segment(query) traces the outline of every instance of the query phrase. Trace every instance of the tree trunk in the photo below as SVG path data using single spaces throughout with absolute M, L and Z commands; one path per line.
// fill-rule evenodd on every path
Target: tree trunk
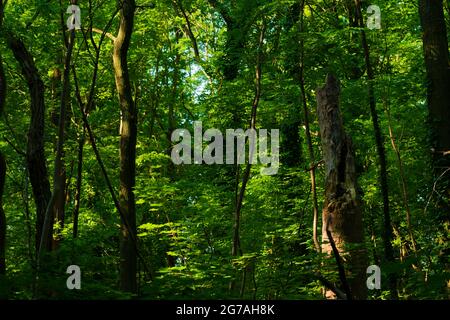
M 251 15 L 252 14 L 251 10 L 244 15 L 245 19 L 237 17 L 237 15 L 233 15 L 232 9 L 228 9 L 225 5 L 216 0 L 208 0 L 211 6 L 219 12 L 225 22 L 227 27 L 226 36 L 226 42 L 224 50 L 223 63 L 222 67 L 224 79 L 226 81 L 232 81 L 236 79 L 239 73 L 241 61 L 245 48 L 245 40 L 250 27 L 253 21 Z
M 28 133 L 26 159 L 36 207 L 36 251 L 38 251 L 42 233 L 45 218 L 45 214 L 51 195 L 49 180 L 44 149 L 44 124 L 45 114 L 44 91 L 44 84 L 35 65 L 33 57 L 26 48 L 22 40 L 12 35 L 8 35 L 8 45 L 22 69 L 22 74 L 26 80 L 28 85 L 31 101 L 30 110 L 31 108 L 31 119 Z M 45 242 L 48 250 L 51 242 L 51 232 Z
M 70 94 L 70 66 L 75 38 L 75 30 L 71 30 L 64 63 L 63 84 L 60 105 L 57 141 L 53 181 L 53 191 L 46 211 L 43 229 L 43 233 L 39 250 L 38 263 L 39 261 L 43 250 L 46 246 L 42 239 L 46 239 L 48 237 L 53 240 L 51 244 L 51 250 L 55 250 L 58 246 L 61 237 L 58 234 L 54 240 L 53 237 L 53 228 L 55 224 L 60 232 L 64 225 L 65 205 L 65 192 L 66 176 L 64 156 L 65 127 L 66 121 L 66 112 Z
M 399 172 L 399 175 L 403 201 L 405 207 L 406 215 L 406 224 L 411 245 L 415 254 L 417 251 L 417 244 L 415 240 L 414 233 L 411 222 L 411 210 L 409 204 L 409 195 L 405 172 L 404 167 L 403 160 L 401 156 L 400 150 L 396 142 L 392 126 L 389 102 L 385 100 L 385 111 L 387 116 L 388 122 L 389 135 L 391 143 L 392 148 L 396 155 Z
M 0 275 L 4 275 L 6 271 L 6 261 L 5 257 L 6 247 L 6 217 L 3 208 L 3 199 L 2 201 L 3 195 L 5 182 L 6 170 L 6 162 L 3 154 L 0 152 Z
M 180 76 L 181 78 L 180 65 L 181 55 L 178 48 L 179 43 L 182 37 L 182 30 L 178 28 L 175 32 L 176 46 L 175 60 L 172 66 L 173 70 L 172 85 L 172 89 L 168 109 L 168 125 L 167 136 L 169 144 L 172 144 L 171 137 L 173 132 L 176 128 L 176 105 L 178 97 L 182 94 L 180 87 Z M 174 181 L 175 167 L 171 160 L 168 165 L 168 176 L 170 181 Z M 171 155 L 171 148 L 168 147 L 167 154 L 170 158 Z M 167 258 L 170 260 L 175 257 L 171 256 Z
M 419 0 L 419 9 L 423 34 L 423 47 L 428 81 L 427 96 L 429 112 L 429 119 L 432 130 L 433 152 L 434 175 L 436 179 L 441 176 L 446 169 L 450 166 L 450 92 L 450 79 L 449 56 L 447 34 L 442 0 Z M 443 198 L 440 203 L 446 213 L 445 219 L 449 221 L 450 203 L 450 175 L 446 174 L 440 178 Z
M 370 60 L 370 52 L 369 47 L 364 29 L 365 27 L 361 7 L 361 0 L 355 0 L 356 18 L 361 31 L 361 41 L 364 52 L 364 57 L 368 81 L 368 90 L 369 104 L 372 122 L 374 130 L 375 140 L 380 167 L 379 180 L 383 205 L 384 229 L 383 235 L 384 251 L 386 261 L 390 263 L 395 261 L 392 244 L 393 234 L 391 222 L 389 197 L 388 184 L 388 179 L 386 155 L 384 143 L 384 138 L 381 131 L 379 121 L 378 114 L 376 110 L 376 102 L 373 81 L 375 79 L 373 69 Z M 398 297 L 397 290 L 397 276 L 393 273 L 389 275 L 389 284 L 391 296 L 395 299 Z
M 234 216 L 233 235 L 232 256 L 237 256 L 242 253 L 240 238 L 240 229 L 241 211 L 243 203 L 245 191 L 250 177 L 251 163 L 249 158 L 249 161 L 246 165 L 242 180 L 242 185 L 238 194 L 235 212 Z M 265 34 L 266 27 L 264 23 L 261 28 L 257 52 L 255 71 L 255 95 L 252 104 L 252 109 L 250 123 L 250 129 L 256 130 L 256 123 L 257 111 L 261 95 L 262 60 L 263 58 L 262 48 Z M 249 149 L 252 150 L 250 145 L 249 143 Z
M 119 193 L 120 205 L 123 211 L 125 221 L 121 223 L 120 264 L 120 286 L 122 290 L 135 293 L 137 289 L 136 275 L 137 269 L 137 250 L 136 245 L 133 241 L 136 234 L 136 223 L 135 200 L 133 190 L 135 183 L 135 170 L 137 127 L 137 111 L 132 96 L 132 89 L 130 81 L 127 60 L 127 54 L 133 29 L 135 6 L 135 0 L 124 0 L 121 4 L 119 0 L 117 5 L 122 5 L 120 12 L 120 22 L 118 34 L 114 42 L 113 60 L 116 86 L 118 94 L 121 113 L 120 138 L 120 189 Z
M 338 81 L 334 76 L 328 75 L 325 86 L 317 90 L 317 107 L 322 145 L 322 149 L 325 166 L 325 199 L 322 214 L 323 225 L 322 230 L 322 249 L 325 253 L 332 254 L 332 246 L 329 240 L 333 240 L 339 253 L 346 261 L 347 275 L 352 296 L 357 299 L 366 299 L 365 269 L 366 265 L 366 253 L 364 247 L 364 239 L 361 208 L 357 193 L 357 179 L 355 169 L 354 153 L 350 137 L 345 133 L 339 108 L 339 99 L 340 89 Z M 345 246 L 351 245 L 350 250 Z M 328 239 L 330 234 L 333 239 Z M 327 297 L 332 297 L 329 293 Z
M 3 205 L 2 200 L 4 188 L 6 172 L 6 164 L 5 159 L 2 153 L 0 153 L 0 275 L 4 275 L 6 271 L 6 261 L 5 257 L 6 245 L 6 217 L 3 209 Z M 3 113 L 5 105 L 6 87 L 6 80 L 3 67 L 3 63 L 2 58 L 0 53 L 0 114 Z M 3 16 L 4 9 L 2 0 L 0 0 L 0 28 L 2 24 Z
M 85 133 L 86 129 L 84 124 L 81 124 L 82 128 L 82 132 L 79 137 L 78 146 L 77 172 L 76 188 L 74 201 L 73 220 L 73 238 L 77 238 L 78 236 L 79 214 L 82 182 L 83 160 L 83 155 L 85 140 Z
M 310 162 L 310 176 L 312 197 L 313 209 L 313 240 L 316 251 L 320 252 L 320 246 L 317 233 L 318 219 L 318 213 L 319 211 L 318 206 L 316 184 L 316 176 L 315 172 L 316 168 L 315 162 L 315 158 L 310 128 L 309 115 L 309 109 L 307 104 L 307 100 L 305 87 L 304 70 L 304 41 L 303 37 L 300 37 L 300 58 L 299 75 L 299 82 L 301 94 L 301 97 L 303 108 L 304 121 L 306 137 Z M 305 2 L 306 1 L 302 0 L 300 4 L 300 31 L 303 32 L 304 26 L 304 14 Z
M 439 198 L 437 202 L 438 208 L 438 219 L 442 226 L 450 224 L 450 175 L 448 171 L 450 166 L 450 73 L 448 43 L 446 25 L 443 9 L 443 0 L 419 0 L 419 10 L 423 34 L 423 46 L 428 83 L 427 90 L 427 97 L 429 113 L 429 122 L 431 127 L 432 155 L 434 182 L 433 189 L 438 189 Z M 440 254 L 440 258 L 449 270 L 448 257 L 450 253 L 450 248 L 445 248 Z M 443 241 L 449 241 L 448 231 L 443 230 L 444 237 Z

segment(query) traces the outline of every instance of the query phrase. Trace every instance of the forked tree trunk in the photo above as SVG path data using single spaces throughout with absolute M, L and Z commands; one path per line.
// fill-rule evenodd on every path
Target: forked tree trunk
M 121 114 L 120 137 L 120 189 L 119 193 L 120 205 L 124 216 L 121 225 L 120 256 L 120 286 L 122 290 L 135 293 L 137 289 L 136 273 L 137 271 L 137 244 L 133 242 L 136 238 L 136 222 L 135 201 L 133 189 L 135 185 L 135 171 L 137 128 L 137 112 L 135 104 L 133 100 L 127 60 L 127 54 L 133 29 L 134 15 L 136 5 L 134 0 L 117 1 L 121 6 L 119 31 L 114 43 L 114 47 L 113 60 L 116 86 L 118 94 Z
M 22 74 L 27 82 L 31 101 L 30 110 L 31 108 L 31 119 L 28 131 L 26 158 L 28 170 L 36 208 L 36 253 L 39 249 L 46 211 L 51 195 L 50 186 L 44 149 L 44 124 L 45 114 L 44 91 L 44 84 L 36 67 L 32 56 L 25 46 L 22 40 L 12 35 L 7 35 L 8 44 L 14 55 L 22 70 Z M 51 232 L 48 232 L 48 237 L 45 241 L 46 249 L 50 249 Z
M 331 255 L 332 250 L 327 231 L 328 230 L 332 237 L 341 256 L 345 262 L 346 275 L 352 296 L 356 299 L 364 299 L 367 293 L 365 279 L 366 253 L 363 244 L 364 240 L 361 209 L 357 193 L 357 179 L 355 169 L 355 159 L 351 138 L 345 133 L 339 107 L 339 100 L 340 88 L 338 80 L 334 76 L 328 75 L 325 86 L 317 90 L 317 107 L 322 145 L 323 157 L 325 164 L 325 199 L 322 214 L 323 225 L 322 230 L 322 251 Z M 329 291 L 326 297 L 335 298 Z

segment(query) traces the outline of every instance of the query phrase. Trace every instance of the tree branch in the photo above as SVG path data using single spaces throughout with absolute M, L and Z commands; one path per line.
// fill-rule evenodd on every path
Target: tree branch
M 342 262 L 342 259 L 337 248 L 334 240 L 331 233 L 328 228 L 328 224 L 326 227 L 326 231 L 328 238 L 329 241 L 332 248 L 333 254 L 335 258 L 338 268 L 339 276 L 340 280 L 346 294 L 347 300 L 353 300 L 352 297 L 349 284 L 348 283 L 345 272 L 345 269 Z
M 113 41 L 117 40 L 116 39 L 116 37 L 110 33 L 109 32 L 105 32 L 100 29 L 93 27 L 89 30 L 91 30 L 96 33 L 100 34 L 104 34 L 107 37 Z

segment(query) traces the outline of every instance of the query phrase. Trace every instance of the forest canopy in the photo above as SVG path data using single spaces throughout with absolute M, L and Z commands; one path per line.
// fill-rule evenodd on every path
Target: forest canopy
M 303 300 L 338 299 L 450 299 L 449 231 L 450 217 L 450 78 L 449 53 L 450 1 L 435 0 L 399 1 L 327 0 L 59 0 L 0 0 L 0 299 L 280 299 Z

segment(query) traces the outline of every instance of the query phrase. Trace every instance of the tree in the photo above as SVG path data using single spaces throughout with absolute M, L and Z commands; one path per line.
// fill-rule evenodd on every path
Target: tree
M 304 74 L 304 40 L 302 37 L 299 43 L 299 55 L 298 78 L 301 94 L 301 103 L 303 107 L 303 112 L 306 138 L 308 149 L 310 164 L 310 176 L 312 197 L 313 209 L 313 237 L 314 245 L 317 251 L 320 251 L 320 246 L 317 233 L 319 211 L 318 206 L 316 184 L 316 168 L 315 157 L 310 128 L 310 115 L 308 104 L 308 100 L 306 94 Z M 304 23 L 305 1 L 302 0 L 300 4 L 300 31 L 304 33 Z
M 386 156 L 386 152 L 384 144 L 384 137 L 381 131 L 379 117 L 376 108 L 376 100 L 374 86 L 374 81 L 375 77 L 372 64 L 370 58 L 370 51 L 369 46 L 364 28 L 365 27 L 362 12 L 360 0 L 355 0 L 355 10 L 356 8 L 355 20 L 358 26 L 361 30 L 361 42 L 364 54 L 364 58 L 368 82 L 368 93 L 369 105 L 373 128 L 374 133 L 380 171 L 379 175 L 379 179 L 383 205 L 384 228 L 383 232 L 384 252 L 386 261 L 391 263 L 394 262 L 394 255 L 391 241 L 393 240 L 392 231 L 389 197 L 387 163 Z M 392 297 L 397 298 L 397 282 L 395 274 L 389 274 L 389 280 L 390 288 Z
M 72 29 L 68 39 L 64 62 L 63 80 L 60 103 L 58 126 L 56 152 L 54 167 L 53 184 L 53 191 L 46 210 L 42 236 L 39 251 L 38 264 L 43 251 L 46 247 L 45 240 L 49 235 L 53 240 L 51 249 L 55 251 L 61 239 L 60 234 L 53 238 L 53 228 L 56 224 L 58 233 L 60 233 L 64 225 L 65 213 L 66 172 L 64 155 L 64 151 L 66 128 L 66 117 L 70 95 L 70 80 L 71 62 L 75 38 L 75 29 Z M 71 4 L 76 4 L 76 1 L 72 1 Z
M 364 248 L 364 236 L 361 210 L 358 193 L 355 165 L 355 157 L 351 138 L 345 133 L 339 108 L 339 99 L 340 89 L 338 80 L 334 76 L 328 75 L 325 86 L 317 90 L 317 107 L 322 145 L 323 158 L 325 165 L 325 197 L 322 214 L 322 251 L 329 254 L 333 251 L 334 244 L 341 255 L 346 255 L 349 279 L 348 284 L 350 291 L 346 293 L 349 299 L 349 294 L 356 299 L 365 299 L 367 294 L 365 280 L 366 252 Z M 344 288 L 347 280 L 342 276 L 341 281 Z M 339 266 L 340 262 L 338 255 L 336 259 Z M 328 297 L 333 296 L 328 293 Z
M 3 113 L 0 123 L 0 153 L 8 164 L 4 181 L 5 162 L 0 161 L 0 206 L 0 265 L 7 274 L 0 283 L 0 296 L 9 299 L 45 298 L 56 299 L 323 299 L 324 286 L 328 296 L 340 299 L 394 299 L 396 291 L 399 299 L 448 299 L 443 283 L 448 279 L 448 224 L 440 218 L 449 214 L 446 205 L 448 176 L 445 149 L 437 146 L 440 120 L 427 122 L 426 96 L 446 120 L 445 92 L 448 58 L 442 12 L 435 14 L 441 2 L 422 1 L 423 26 L 431 33 L 421 33 L 417 2 L 380 0 L 382 29 L 368 29 L 364 21 L 372 17 L 365 1 L 167 0 L 10 1 L 0 0 L 1 16 L 5 16 L 0 32 L 0 108 Z M 250 163 L 247 157 L 221 163 L 219 145 L 229 129 L 257 129 L 258 161 Z M 194 122 L 202 121 L 202 132 L 194 131 L 195 146 L 189 161 L 179 165 L 172 161 L 172 132 L 200 127 Z M 66 266 L 79 265 L 82 271 L 82 290 L 66 290 Z M 67 5 L 79 3 L 82 28 L 73 32 L 66 29 Z M 381 267 L 381 290 L 366 290 L 366 269 L 370 264 Z M 201 139 L 204 154 L 213 153 L 218 163 L 212 163 L 207 156 L 201 164 L 197 147 Z M 43 241 L 40 262 L 36 267 L 34 237 L 36 231 L 36 245 Z M 443 153 L 439 160 L 430 161 L 430 148 Z M 265 166 L 276 164 L 276 175 L 266 175 Z M 408 251 L 413 231 L 417 250 Z M 214 127 L 221 132 L 205 142 Z M 325 87 L 315 90 L 329 73 Z M 192 135 L 185 132 L 182 143 L 188 142 Z M 245 151 L 253 137 L 246 137 Z M 386 144 L 389 132 L 393 148 Z M 316 229 L 323 219 L 322 232 Z
M 448 125 L 450 122 L 450 74 L 447 32 L 442 0 L 433 1 L 427 0 L 419 0 L 419 7 L 420 19 L 422 27 L 422 36 L 424 56 L 427 75 L 427 96 L 429 115 L 429 121 L 432 131 L 432 151 L 435 179 L 439 179 L 440 186 L 442 184 L 443 195 L 440 202 L 443 207 L 444 211 L 449 212 L 450 186 L 450 175 L 446 172 L 450 165 L 450 126 Z M 450 216 L 447 214 L 446 219 L 449 220 Z
M 5 182 L 6 174 L 6 161 L 3 154 L 0 153 L 0 275 L 4 275 L 6 272 L 6 216 L 3 207 L 3 198 Z
M 136 5 L 134 0 L 126 0 L 122 2 L 118 1 L 118 5 L 121 6 L 120 15 L 120 21 L 118 33 L 114 43 L 113 62 L 116 86 L 118 94 L 121 114 L 120 131 L 120 186 L 119 197 L 125 220 L 121 225 L 120 264 L 120 286 L 123 291 L 136 292 L 137 288 L 137 281 L 136 277 L 137 267 L 137 249 L 135 241 L 136 237 L 136 214 L 134 193 L 133 189 L 135 185 L 135 172 L 137 129 L 137 112 L 135 104 L 133 100 L 131 83 L 129 73 L 127 56 L 133 29 L 134 17 Z
M 255 2 L 240 1 L 237 3 L 232 4 L 227 1 L 208 0 L 211 6 L 217 10 L 226 24 L 227 30 L 226 36 L 225 53 L 222 64 L 223 74 L 225 81 L 231 81 L 236 79 L 238 75 L 243 53 L 244 53 L 246 37 L 254 20 L 247 15 L 253 15 L 257 3 Z
M 28 132 L 27 149 L 26 153 L 27 169 L 32 187 L 36 209 L 36 252 L 38 252 L 43 232 L 46 211 L 51 197 L 50 184 L 49 180 L 44 147 L 45 109 L 44 92 L 45 88 L 39 72 L 35 64 L 33 56 L 27 49 L 23 41 L 15 35 L 8 33 L 7 38 L 8 44 L 20 66 L 22 70 L 22 74 L 27 82 L 31 101 L 30 105 L 31 117 Z M 46 233 L 47 237 L 44 241 L 44 248 L 50 251 L 52 233 L 50 231 Z
M 6 270 L 6 253 L 5 255 L 6 247 L 6 216 L 3 209 L 3 203 L 2 199 L 4 190 L 5 179 L 6 173 L 6 164 L 5 159 L 3 153 L 0 153 L 0 275 L 5 274 Z M 0 53 L 0 114 L 2 114 L 5 106 L 6 88 L 6 79 L 3 67 L 3 63 L 2 58 Z M 0 29 L 1 29 L 3 20 L 4 12 L 4 5 L 3 0 L 0 0 Z
M 422 28 L 422 36 L 424 57 L 427 75 L 427 98 L 429 114 L 429 123 L 431 127 L 431 144 L 434 182 L 433 183 L 433 191 L 438 189 L 438 221 L 440 222 L 444 232 L 443 241 L 448 243 L 449 239 L 448 234 L 448 228 L 450 224 L 450 128 L 450 66 L 446 23 L 443 10 L 443 0 L 432 1 L 428 0 L 419 0 L 419 11 Z M 440 253 L 440 257 L 445 261 L 450 253 L 450 248 L 446 247 Z M 446 269 L 450 269 L 447 260 Z

